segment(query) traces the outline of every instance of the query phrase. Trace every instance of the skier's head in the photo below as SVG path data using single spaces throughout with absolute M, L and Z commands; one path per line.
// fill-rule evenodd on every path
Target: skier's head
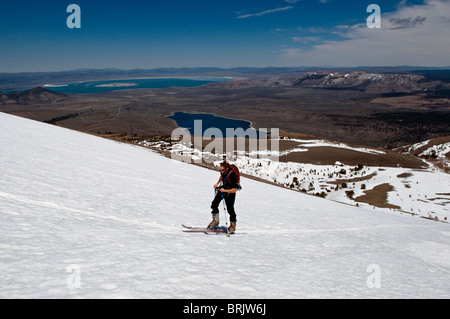
M 220 170 L 222 174 L 226 173 L 227 172 L 229 167 L 228 164 L 229 163 L 223 162 L 220 165 Z

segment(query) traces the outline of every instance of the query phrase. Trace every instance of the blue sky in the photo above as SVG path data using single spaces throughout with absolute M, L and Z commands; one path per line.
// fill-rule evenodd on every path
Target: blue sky
M 448 66 L 450 61 L 440 50 L 449 50 L 449 41 L 446 36 L 450 19 L 450 0 L 351 0 L 279 0 L 275 1 L 195 0 L 174 1 L 98 0 L 18 0 L 12 1 L 0 0 L 0 72 L 57 71 L 81 68 L 104 68 L 111 67 L 125 69 L 141 68 L 209 66 L 213 67 L 316 66 L 400 65 L 404 64 Z M 382 29 L 367 29 L 366 20 L 370 13 L 366 12 L 367 6 L 373 3 L 378 4 L 382 11 Z M 68 5 L 74 3 L 81 7 L 81 29 L 69 29 L 65 23 L 69 15 L 66 11 Z

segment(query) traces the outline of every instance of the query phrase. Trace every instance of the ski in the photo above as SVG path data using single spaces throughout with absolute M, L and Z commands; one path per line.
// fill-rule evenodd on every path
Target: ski
M 227 235 L 229 237 L 236 235 L 242 235 L 247 234 L 249 233 L 243 232 L 237 232 L 231 233 L 227 233 L 227 231 L 221 232 L 214 231 L 212 232 L 204 232 L 204 234 L 209 235 Z
M 209 235 L 214 235 L 225 234 L 229 235 L 240 234 L 246 234 L 244 233 L 232 233 L 228 234 L 227 229 L 227 228 L 223 226 L 221 227 L 217 227 L 210 229 L 211 228 L 201 227 L 194 227 L 190 226 L 182 225 L 185 229 L 183 229 L 183 232 L 190 233 L 203 233 Z
M 224 227 L 217 227 L 210 229 L 212 228 L 200 227 L 194 227 L 183 225 L 182 226 L 186 229 L 183 229 L 183 232 L 190 232 L 209 233 L 227 233 L 227 229 Z

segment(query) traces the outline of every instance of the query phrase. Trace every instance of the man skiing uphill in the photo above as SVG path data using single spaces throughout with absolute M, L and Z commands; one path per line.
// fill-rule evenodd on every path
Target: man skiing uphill
M 219 225 L 219 206 L 224 199 L 228 213 L 230 216 L 230 226 L 227 231 L 232 234 L 236 229 L 236 215 L 234 207 L 237 192 L 239 188 L 239 181 L 238 170 L 231 165 L 225 161 L 220 164 L 220 177 L 218 182 L 213 186 L 216 191 L 216 195 L 211 205 L 212 211 L 212 221 L 207 228 L 213 228 Z M 222 183 L 222 186 L 218 186 Z

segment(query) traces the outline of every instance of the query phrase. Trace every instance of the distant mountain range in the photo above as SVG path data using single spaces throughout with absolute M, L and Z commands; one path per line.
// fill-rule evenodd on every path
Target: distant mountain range
M 41 72 L 19 73 L 0 73 L 0 91 L 9 91 L 21 89 L 26 89 L 47 84 L 52 84 L 71 83 L 79 81 L 111 80 L 120 79 L 150 77 L 172 77 L 195 76 L 228 76 L 253 78 L 258 77 L 265 77 L 271 74 L 285 74 L 299 69 L 285 68 L 239 68 L 227 69 L 203 67 L 201 68 L 168 68 L 123 70 L 110 68 L 106 69 L 81 69 L 57 72 Z
M 348 73 L 331 73 L 327 72 L 313 73 L 307 73 L 303 76 L 293 82 L 292 85 L 300 87 L 311 88 L 340 89 L 350 89 L 373 93 L 404 93 L 434 91 L 446 91 L 450 90 L 450 83 L 446 83 L 444 79 L 430 79 L 421 74 L 411 73 L 402 74 L 400 73 L 368 73 L 359 71 Z
M 226 69 L 211 67 L 183 68 L 167 68 L 145 69 L 122 70 L 113 68 L 101 69 L 81 69 L 57 72 L 2 73 L 0 73 L 0 91 L 24 90 L 43 85 L 48 84 L 70 83 L 78 81 L 118 79 L 145 77 L 170 77 L 193 76 L 222 76 L 243 77 L 251 79 L 259 79 L 277 76 L 291 76 L 298 77 L 302 74 L 309 73 L 337 73 L 350 74 L 356 72 L 364 72 L 370 74 L 387 74 L 391 73 L 404 74 L 415 74 L 420 75 L 432 80 L 438 80 L 446 82 L 450 82 L 450 67 L 435 68 L 423 67 L 399 66 L 397 67 L 367 67 L 347 68 L 325 67 L 267 67 L 261 68 L 243 67 Z
M 211 86 L 220 86 L 235 89 L 258 86 L 286 86 L 302 88 L 313 88 L 335 90 L 357 90 L 369 93 L 384 94 L 389 94 L 427 92 L 431 92 L 439 94 L 450 95 L 450 84 L 443 80 L 431 79 L 419 74 L 406 74 L 390 73 L 386 74 L 376 73 L 368 73 L 360 71 L 349 73 L 309 72 L 303 74 L 299 77 L 274 76 L 264 79 L 249 79 L 220 83 L 212 83 Z M 41 87 L 37 87 L 32 89 L 23 91 L 14 91 L 10 93 L 0 93 L 0 104 L 17 104 L 21 105 L 36 104 L 51 104 L 65 100 L 67 96 Z
M 222 86 L 232 89 L 239 89 L 248 87 L 265 86 L 273 86 L 324 89 L 333 90 L 355 90 L 363 92 L 379 94 L 405 94 L 426 92 L 429 93 L 436 93 L 440 96 L 450 96 L 450 70 L 428 71 L 401 72 L 397 69 L 396 72 L 374 72 L 378 70 L 366 70 L 368 71 L 343 69 L 341 70 L 325 70 L 307 71 L 300 73 L 289 75 L 283 74 L 279 75 L 275 74 L 265 78 L 245 79 L 223 83 L 214 83 L 210 85 L 217 86 Z

